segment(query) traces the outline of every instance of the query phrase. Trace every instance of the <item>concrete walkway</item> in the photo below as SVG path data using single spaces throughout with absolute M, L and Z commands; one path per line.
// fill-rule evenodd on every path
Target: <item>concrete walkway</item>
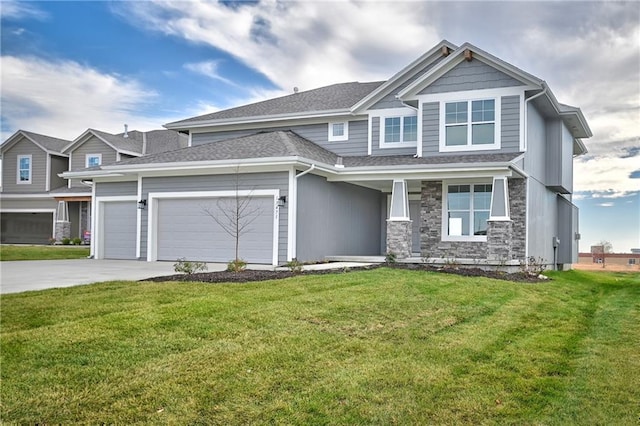
M 175 275 L 173 262 L 152 262 L 129 260 L 113 260 L 74 259 L 70 260 L 11 261 L 0 262 L 0 294 L 4 294 L 46 289 L 68 287 L 99 282 L 121 280 L 134 281 L 158 276 Z M 304 270 L 325 269 L 339 269 L 370 265 L 374 263 L 348 262 L 333 262 L 304 266 Z M 227 265 L 223 263 L 207 263 L 208 272 L 223 271 Z M 257 265 L 249 264 L 247 269 L 274 270 L 272 265 Z

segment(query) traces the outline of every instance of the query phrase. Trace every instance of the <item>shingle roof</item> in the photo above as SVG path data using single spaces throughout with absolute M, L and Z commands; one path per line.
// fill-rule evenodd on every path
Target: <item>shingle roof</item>
M 106 141 L 118 150 L 127 151 L 142 154 L 142 145 L 143 147 L 142 139 L 138 140 L 134 138 L 128 137 L 126 138 L 121 135 L 115 135 L 105 132 L 93 129 L 88 129 L 92 132 L 100 137 Z
M 27 131 L 22 130 L 21 132 L 30 138 L 49 151 L 61 153 L 64 147 L 68 145 L 71 141 L 56 138 Z
M 385 82 L 379 81 L 365 83 L 353 82 L 336 84 L 267 100 L 260 102 L 228 109 L 167 124 L 167 126 L 190 124 L 202 121 L 218 120 L 288 114 L 348 109 Z
M 343 157 L 343 163 L 345 167 L 375 167 L 411 165 L 434 165 L 457 164 L 471 164 L 508 162 L 523 154 L 518 152 L 513 153 L 477 154 L 453 155 L 443 155 L 422 157 L 404 156 L 397 155 L 389 156 L 369 156 Z
M 217 161 L 284 157 L 301 157 L 328 164 L 335 164 L 337 155 L 290 131 L 275 131 L 273 132 L 262 132 L 247 136 L 166 152 L 120 161 L 114 165 L 135 165 L 201 161 Z

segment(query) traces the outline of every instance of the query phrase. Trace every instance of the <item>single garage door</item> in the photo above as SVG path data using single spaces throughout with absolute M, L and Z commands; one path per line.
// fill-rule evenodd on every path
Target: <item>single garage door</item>
M 230 223 L 225 217 L 225 213 L 229 214 L 235 205 L 235 198 L 209 198 L 207 199 L 159 199 L 158 204 L 157 260 L 173 261 L 182 258 L 193 261 L 228 262 L 235 258 L 235 238 L 224 231 L 223 227 L 210 216 L 214 215 L 225 223 Z M 274 202 L 273 197 L 250 197 L 244 214 L 239 215 L 251 221 L 240 237 L 239 248 L 239 257 L 250 263 L 272 264 L 273 260 L 273 252 Z
M 27 244 L 48 244 L 53 234 L 53 213 L 38 213 L 23 212 L 19 213 L 0 213 L 1 243 Z
M 104 231 L 103 229 L 104 255 L 105 259 L 136 259 L 136 237 L 137 203 L 134 201 L 111 201 L 103 203 L 103 215 Z

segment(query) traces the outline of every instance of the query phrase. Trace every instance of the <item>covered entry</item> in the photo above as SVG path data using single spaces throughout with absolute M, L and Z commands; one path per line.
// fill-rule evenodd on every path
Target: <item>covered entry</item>
M 192 195 L 186 194 L 156 194 L 155 200 L 150 193 L 150 225 L 156 232 L 150 231 L 151 256 L 150 260 L 175 261 L 180 258 L 196 261 L 219 262 L 228 262 L 235 258 L 235 238 L 223 229 L 225 225 L 230 226 L 235 214 L 236 203 L 235 192 L 215 192 Z M 239 213 L 240 222 L 245 228 L 240 232 L 239 251 L 240 258 L 250 263 L 277 264 L 277 238 L 278 232 L 276 199 L 278 191 L 264 190 L 263 191 L 241 192 L 238 201 L 244 209 Z

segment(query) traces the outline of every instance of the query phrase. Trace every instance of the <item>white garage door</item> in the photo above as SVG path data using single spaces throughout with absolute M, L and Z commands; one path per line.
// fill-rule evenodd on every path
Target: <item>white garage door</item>
M 103 238 L 104 258 L 109 259 L 136 259 L 136 227 L 137 205 L 136 201 L 111 201 L 103 203 L 103 221 L 104 225 Z
M 216 216 L 222 223 L 229 224 L 229 220 L 225 217 L 225 213 L 230 214 L 235 205 L 235 198 L 208 198 L 206 199 L 158 199 L 157 232 L 157 259 L 172 261 L 182 258 L 193 261 L 228 262 L 235 258 L 235 238 L 228 234 L 210 215 Z M 244 212 L 240 214 L 241 223 L 251 222 L 241 234 L 239 244 L 239 257 L 250 263 L 265 263 L 270 265 L 273 261 L 274 197 L 251 197 Z

